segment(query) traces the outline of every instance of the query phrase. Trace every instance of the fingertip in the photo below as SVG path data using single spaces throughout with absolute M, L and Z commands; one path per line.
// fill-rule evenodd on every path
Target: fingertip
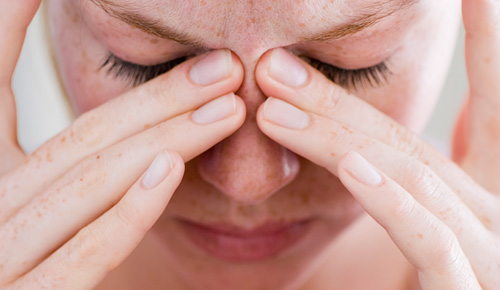
M 234 95 L 234 100 L 233 98 L 234 104 L 234 109 L 235 115 L 239 116 L 240 119 L 244 120 L 246 116 L 247 111 L 246 110 L 246 105 L 242 98 L 236 94 L 232 94 Z
M 235 81 L 233 82 L 238 85 L 235 91 L 240 87 L 243 82 L 244 76 L 244 70 L 243 65 L 239 57 L 232 51 L 230 51 L 231 56 L 232 64 L 231 78 Z
M 175 151 L 165 150 L 165 152 L 167 152 L 170 158 L 169 160 L 171 168 L 172 171 L 176 170 L 177 171 L 184 171 L 185 163 L 182 157 L 179 153 Z
M 355 180 L 360 183 L 366 186 L 374 187 L 378 187 L 382 184 L 384 180 L 378 169 L 374 166 L 362 156 L 358 153 L 354 151 L 349 151 L 343 158 L 343 159 L 339 164 L 339 171 L 344 171 Z
M 255 69 L 255 75 L 256 81 L 260 88 L 261 87 L 265 87 L 269 78 L 268 71 L 269 66 L 270 62 L 270 58 L 274 49 L 266 51 L 259 60 Z

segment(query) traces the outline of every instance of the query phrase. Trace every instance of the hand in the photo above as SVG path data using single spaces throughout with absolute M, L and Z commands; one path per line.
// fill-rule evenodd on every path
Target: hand
M 245 119 L 245 109 L 242 100 L 233 94 L 241 84 L 243 77 L 243 68 L 235 56 L 227 50 L 220 50 L 190 59 L 167 73 L 81 116 L 70 127 L 48 142 L 31 155 L 26 157 L 18 145 L 16 137 L 15 104 L 10 85 L 12 75 L 28 25 L 41 0 L 0 1 L 0 33 L 3 39 L 0 44 L 0 289 L 91 289 L 113 268 L 120 264 L 133 250 L 162 213 L 183 175 L 184 163 L 206 150 L 239 128 Z
M 386 229 L 392 239 L 412 265 L 417 269 L 421 286 L 423 290 L 446 289 L 500 289 L 500 225 L 499 210 L 500 206 L 498 173 L 500 150 L 500 120 L 497 115 L 500 108 L 500 31 L 498 27 L 500 2 L 486 0 L 465 0 L 464 5 L 464 17 L 467 34 L 467 58 L 471 87 L 471 96 L 458 129 L 456 141 L 464 142 L 455 155 L 460 158 L 458 165 L 434 150 L 411 132 L 363 101 L 330 81 L 303 61 L 280 48 L 263 56 L 256 70 L 256 76 L 259 86 L 266 95 L 271 96 L 258 111 L 258 123 L 262 131 L 277 142 L 326 169 L 339 178 L 345 186 L 375 220 Z M 277 65 L 271 68 L 271 58 Z

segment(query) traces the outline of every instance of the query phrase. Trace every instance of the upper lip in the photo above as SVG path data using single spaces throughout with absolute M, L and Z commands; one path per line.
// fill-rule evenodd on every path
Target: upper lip
M 263 236 L 275 234 L 280 232 L 306 223 L 311 221 L 311 219 L 304 219 L 292 221 L 285 222 L 281 222 L 269 221 L 250 228 L 245 228 L 233 224 L 222 222 L 212 223 L 208 224 L 204 224 L 184 219 L 179 219 L 179 221 L 189 226 L 192 226 L 202 230 L 205 230 L 224 235 L 239 237 L 248 237 Z

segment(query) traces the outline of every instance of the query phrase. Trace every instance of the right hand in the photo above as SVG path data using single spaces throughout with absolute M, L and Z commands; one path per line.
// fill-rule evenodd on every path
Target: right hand
M 233 94 L 243 82 L 243 67 L 236 57 L 228 51 L 221 50 L 191 59 L 146 84 L 140 86 L 79 117 L 70 127 L 49 141 L 32 154 L 25 157 L 17 142 L 15 104 L 11 86 L 12 75 L 22 46 L 27 27 L 39 5 L 41 0 L 0 0 L 0 34 L 2 38 L 0 46 L 0 289 L 91 289 L 100 282 L 110 270 L 117 266 L 131 253 L 162 213 L 183 175 L 184 162 L 202 153 L 238 129 L 245 119 L 245 108 L 241 99 Z M 159 176 L 144 184 L 144 173 L 153 160 Z M 200 123 L 203 111 L 206 118 L 207 123 Z M 214 80 L 218 70 L 221 80 Z M 217 114 L 213 109 L 226 110 Z

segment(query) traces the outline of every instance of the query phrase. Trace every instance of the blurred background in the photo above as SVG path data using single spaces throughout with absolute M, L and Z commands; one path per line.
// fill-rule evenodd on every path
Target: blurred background
M 28 152 L 32 152 L 39 146 L 65 128 L 70 124 L 73 117 L 59 87 L 59 80 L 54 77 L 56 74 L 53 67 L 49 47 L 43 44 L 47 32 L 42 22 L 40 12 L 35 18 L 29 29 L 27 39 L 13 79 L 13 85 L 18 107 L 18 128 L 20 145 Z M 467 81 L 464 60 L 464 31 L 462 26 L 457 43 L 455 52 L 449 74 L 436 109 L 423 135 L 426 140 L 444 153 L 448 153 L 447 145 L 450 140 L 455 119 L 467 89 Z

